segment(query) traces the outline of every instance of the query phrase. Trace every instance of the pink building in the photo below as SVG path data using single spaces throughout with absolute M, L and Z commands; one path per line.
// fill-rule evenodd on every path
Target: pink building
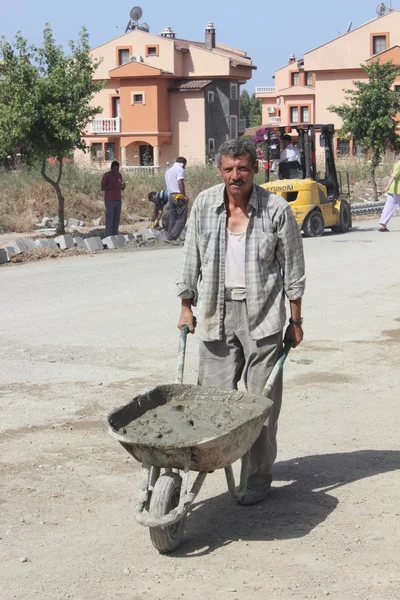
M 245 122 L 240 119 L 239 99 L 241 85 L 249 80 L 255 67 L 245 52 L 219 43 L 214 25 L 210 22 L 205 29 L 203 41 L 199 42 L 182 39 L 169 27 L 157 35 L 136 27 L 117 38 L 93 50 L 92 56 L 102 61 L 95 75 L 95 79 L 105 81 L 105 87 L 94 99 L 93 103 L 102 107 L 102 112 L 91 124 L 84 138 L 91 150 L 89 155 L 78 154 L 79 159 L 91 160 L 93 164 L 103 161 L 119 160 L 123 166 L 162 165 L 172 162 L 178 156 L 185 156 L 191 164 L 204 164 L 208 158 L 213 156 L 221 143 L 244 132 Z
M 256 87 L 256 96 L 262 100 L 263 125 L 286 126 L 311 123 L 325 124 L 333 123 L 338 130 L 341 125 L 341 118 L 328 110 L 328 106 L 345 103 L 345 89 L 352 89 L 354 80 L 367 81 L 366 74 L 359 65 L 377 57 L 382 62 L 390 60 L 400 65 L 400 12 L 384 6 L 380 9 L 383 15 L 319 47 L 304 54 L 304 58 L 298 59 L 292 54 L 287 65 L 276 71 L 274 77 L 275 87 Z M 355 153 L 357 149 L 352 141 L 336 140 L 336 148 L 343 154 Z M 400 80 L 394 87 L 400 92 Z

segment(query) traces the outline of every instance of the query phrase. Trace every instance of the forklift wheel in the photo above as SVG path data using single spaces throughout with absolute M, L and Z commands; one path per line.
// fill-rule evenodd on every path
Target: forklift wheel
M 336 233 L 347 233 L 351 229 L 352 225 L 352 219 L 351 210 L 350 206 L 348 202 L 342 199 L 340 207 L 340 212 L 339 219 L 340 217 L 339 225 L 331 227 L 332 231 Z
M 307 216 L 303 224 L 303 230 L 305 237 L 319 237 L 323 235 L 325 227 L 324 219 L 320 211 L 314 208 Z

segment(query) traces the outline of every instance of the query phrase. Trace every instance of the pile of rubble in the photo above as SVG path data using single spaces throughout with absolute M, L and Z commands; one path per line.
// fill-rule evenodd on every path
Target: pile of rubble
M 10 256 L 20 254 L 37 249 L 48 248 L 66 250 L 74 248 L 81 248 L 93 252 L 120 248 L 126 244 L 132 242 L 142 245 L 146 245 L 153 244 L 157 238 L 162 242 L 165 238 L 165 232 L 156 230 L 143 228 L 135 234 L 131 233 L 124 235 L 109 236 L 103 239 L 99 236 L 84 238 L 69 234 L 63 235 L 53 238 L 48 237 L 40 238 L 35 240 L 30 238 L 20 238 L 9 242 L 2 248 L 0 248 L 0 264 L 4 264 L 10 262 Z

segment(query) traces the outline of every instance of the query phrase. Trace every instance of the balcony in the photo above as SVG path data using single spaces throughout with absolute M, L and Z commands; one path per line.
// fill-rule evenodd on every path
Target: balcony
M 93 134 L 99 134 L 120 133 L 120 117 L 114 118 L 105 118 L 93 119 L 90 123 L 90 132 Z
M 255 92 L 256 94 L 260 94 L 275 93 L 275 87 L 273 86 L 265 87 L 257 87 L 255 88 Z
M 282 120 L 281 117 L 270 117 L 269 122 L 270 124 L 275 125 L 280 125 Z

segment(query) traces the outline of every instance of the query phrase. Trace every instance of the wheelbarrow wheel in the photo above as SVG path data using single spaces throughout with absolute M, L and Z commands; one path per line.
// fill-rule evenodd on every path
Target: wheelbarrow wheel
M 152 518 L 159 518 L 165 515 L 178 506 L 179 502 L 182 479 L 178 473 L 166 473 L 159 477 L 154 487 L 151 498 L 149 513 Z M 150 527 L 150 537 L 154 547 L 162 554 L 167 554 L 177 549 L 181 543 L 183 538 L 186 521 L 186 514 L 181 520 L 171 526 L 163 527 Z

